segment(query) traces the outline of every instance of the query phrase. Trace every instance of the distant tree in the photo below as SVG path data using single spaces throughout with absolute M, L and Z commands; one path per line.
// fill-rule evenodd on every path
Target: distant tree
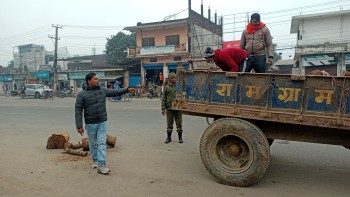
M 274 52 L 273 50 L 274 56 L 274 62 L 275 62 L 282 59 L 282 56 L 274 50 L 277 48 L 277 44 L 273 44 L 273 48 Z
M 116 65 L 117 63 L 122 61 L 126 58 L 126 54 L 125 52 L 128 48 L 132 48 L 136 47 L 136 35 L 135 33 L 129 34 L 129 35 L 122 32 L 118 32 L 118 33 L 110 38 L 107 38 L 106 50 L 105 52 L 107 56 L 107 62 L 112 65 Z
M 14 60 L 10 60 L 12 61 L 8 62 L 7 68 L 11 70 L 14 68 Z

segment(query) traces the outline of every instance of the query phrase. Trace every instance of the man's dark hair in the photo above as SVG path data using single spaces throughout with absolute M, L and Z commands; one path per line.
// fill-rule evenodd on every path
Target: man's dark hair
M 251 16 L 251 20 L 254 19 L 256 19 L 259 23 L 260 21 L 260 14 L 257 13 L 253 13 Z
M 88 84 L 88 81 L 91 80 L 95 75 L 96 77 L 96 73 L 92 72 L 90 73 L 88 73 L 85 78 L 86 84 Z

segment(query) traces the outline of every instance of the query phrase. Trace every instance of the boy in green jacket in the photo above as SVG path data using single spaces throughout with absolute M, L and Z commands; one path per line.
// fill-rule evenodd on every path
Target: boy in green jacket
M 173 124 L 175 119 L 176 124 L 179 142 L 179 143 L 183 143 L 182 134 L 183 130 L 182 129 L 182 112 L 180 111 L 173 110 L 171 109 L 173 100 L 176 98 L 176 77 L 175 73 L 170 73 L 168 79 L 169 79 L 169 83 L 165 86 L 163 98 L 162 96 L 161 108 L 163 117 L 166 113 L 167 121 L 167 137 L 165 141 L 166 145 L 167 144 L 173 140 L 171 140 L 171 136 L 173 129 Z

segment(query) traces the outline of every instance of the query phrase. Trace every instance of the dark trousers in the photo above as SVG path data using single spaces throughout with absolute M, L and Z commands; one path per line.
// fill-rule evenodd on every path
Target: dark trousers
M 177 131 L 178 132 L 182 132 L 182 113 L 183 112 L 174 110 L 169 109 L 166 113 L 167 119 L 167 133 L 171 133 L 173 131 L 173 127 L 174 121 L 175 120 Z
M 250 72 L 253 68 L 255 72 L 256 73 L 265 73 L 267 69 L 266 58 L 266 56 L 264 55 L 260 56 L 248 56 L 248 59 L 246 61 L 246 69 L 242 72 Z

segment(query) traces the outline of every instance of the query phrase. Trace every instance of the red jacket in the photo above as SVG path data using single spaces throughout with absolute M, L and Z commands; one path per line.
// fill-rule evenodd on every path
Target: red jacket
M 219 49 L 215 50 L 214 60 L 215 64 L 223 70 L 224 71 L 238 72 L 238 66 L 242 61 L 246 60 L 246 58 L 248 55 L 249 54 L 245 51 L 239 48 L 226 48 L 228 49 L 221 50 Z

